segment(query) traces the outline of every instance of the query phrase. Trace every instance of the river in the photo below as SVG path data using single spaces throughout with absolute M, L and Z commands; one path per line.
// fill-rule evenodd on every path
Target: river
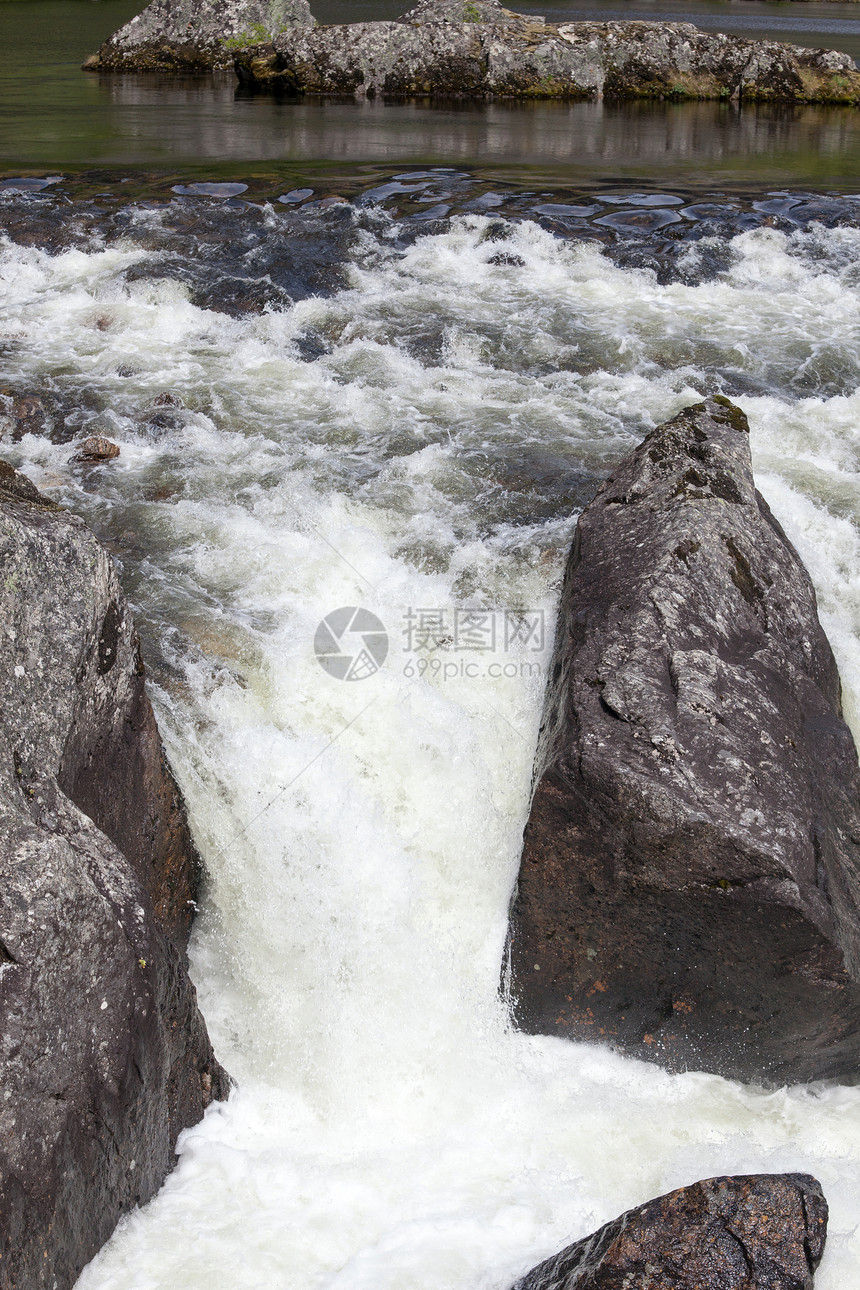
M 766 1091 L 695 1072 L 673 1075 L 598 1048 L 512 1032 L 498 986 L 508 904 L 517 868 L 560 575 L 577 514 L 609 470 L 648 429 L 708 392 L 725 391 L 749 414 L 758 484 L 808 565 L 842 674 L 848 720 L 860 735 L 860 193 L 851 113 L 737 112 L 721 136 L 709 105 L 618 110 L 312 106 L 237 99 L 230 79 L 172 83 L 85 77 L 72 69 L 130 6 L 39 0 L 0 8 L 0 21 L 43 16 L 46 28 L 0 82 L 6 175 L 55 172 L 46 187 L 0 186 L 3 381 L 44 400 L 49 430 L 1 446 L 48 493 L 88 519 L 114 552 L 143 634 L 152 696 L 210 874 L 192 944 L 192 970 L 216 1050 L 238 1087 L 182 1139 L 180 1163 L 152 1204 L 128 1217 L 77 1283 L 84 1290 L 502 1290 L 539 1259 L 657 1193 L 716 1173 L 803 1169 L 820 1177 L 831 1207 L 830 1237 L 817 1290 L 848 1290 L 860 1283 L 860 1089 L 828 1084 Z M 364 607 L 382 623 L 356 680 L 341 680 L 316 657 L 321 622 L 343 606 Z M 740 21 L 849 22 L 848 6 L 738 3 L 695 7 Z M 487 613 L 497 630 L 493 647 L 469 653 L 451 635 L 458 611 Z M 105 468 L 72 463 L 73 439 L 106 433 L 122 450 Z M 34 111 L 14 138 L 8 116 L 30 84 Z M 524 615 L 539 628 L 526 642 L 504 630 Z M 559 151 L 576 124 L 576 153 Z M 193 185 L 231 183 L 208 196 Z
M 233 74 L 191 77 L 82 75 L 80 65 L 108 34 L 135 13 L 139 0 L 0 0 L 0 40 L 5 54 L 0 76 L 0 167 L 196 167 L 206 162 L 212 178 L 247 163 L 285 164 L 303 167 L 325 161 L 347 166 L 359 163 L 424 163 L 548 167 L 567 180 L 572 172 L 596 175 L 681 175 L 689 180 L 791 181 L 819 185 L 856 185 L 860 137 L 853 109 L 763 106 L 741 110 L 730 104 L 542 104 L 446 105 L 327 102 L 287 103 L 239 94 Z M 844 49 L 860 60 L 860 4 L 788 0 L 661 0 L 592 0 L 549 9 L 530 0 L 522 8 L 546 13 L 547 18 L 668 16 L 710 28 Z M 317 0 L 315 12 L 324 21 L 395 16 L 408 0 Z

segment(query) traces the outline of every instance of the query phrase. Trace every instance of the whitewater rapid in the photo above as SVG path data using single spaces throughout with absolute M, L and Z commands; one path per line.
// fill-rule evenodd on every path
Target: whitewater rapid
M 76 432 L 108 434 L 123 450 L 116 464 L 89 474 L 69 463 L 71 447 L 33 434 L 1 450 L 111 541 L 144 632 L 157 712 L 211 876 L 192 942 L 192 970 L 217 1053 L 238 1086 L 182 1139 L 180 1164 L 152 1204 L 128 1217 L 77 1284 L 85 1290 L 502 1290 L 542 1257 L 659 1192 L 715 1173 L 803 1169 L 819 1176 L 831 1206 L 830 1236 L 817 1290 L 846 1290 L 860 1284 L 860 1090 L 836 1086 L 761 1091 L 699 1073 L 675 1075 L 586 1046 L 512 1033 L 498 987 L 509 899 L 516 874 L 559 577 L 576 514 L 600 478 L 646 430 L 713 389 L 728 390 L 750 416 L 758 483 L 810 569 L 844 681 L 847 717 L 860 733 L 859 229 L 753 230 L 736 235 L 720 272 L 697 272 L 705 248 L 690 247 L 686 278 L 661 285 L 652 272 L 617 267 L 593 244 L 561 240 L 528 220 L 508 228 L 501 265 L 488 218 L 470 214 L 401 248 L 391 221 L 357 230 L 345 286 L 253 316 L 232 317 L 194 304 L 184 281 L 140 273 L 159 256 L 143 236 L 163 215 L 141 209 L 123 242 L 54 254 L 6 243 L 0 250 L 7 374 L 56 391 Z M 376 673 L 350 683 L 327 674 L 313 653 L 318 623 L 339 606 L 366 606 L 386 627 L 389 653 Z M 496 648 L 469 653 L 452 628 L 457 610 L 490 611 Z M 412 628 L 419 613 L 436 614 L 436 649 L 422 655 Z M 518 614 L 537 628 L 528 640 L 504 638 Z

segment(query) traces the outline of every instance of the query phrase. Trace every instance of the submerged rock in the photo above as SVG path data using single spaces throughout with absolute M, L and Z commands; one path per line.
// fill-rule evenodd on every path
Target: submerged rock
M 269 39 L 293 25 L 312 27 L 314 22 L 307 0 L 185 0 L 153 0 L 144 10 L 115 32 L 84 65 L 85 70 L 127 71 L 192 71 L 231 67 L 235 49 Z
M 103 436 L 89 436 L 77 444 L 72 460 L 85 463 L 97 463 L 104 462 L 114 459 L 120 455 L 120 449 L 118 445 Z
M 753 484 L 746 418 L 726 400 L 716 399 L 687 409 L 648 436 L 624 461 L 581 516 L 566 574 L 511 929 L 511 966 L 515 1018 L 524 1030 L 603 1042 L 675 1069 L 691 1068 L 773 1083 L 825 1078 L 856 1079 L 860 1055 L 860 774 L 852 736 L 841 718 L 839 678 L 806 570 Z
M 0 393 L 0 440 L 7 435 L 13 441 L 18 441 L 28 433 L 41 434 L 46 422 L 46 410 L 43 400 L 34 395 L 17 395 L 4 388 Z
M 145 689 L 138 640 L 110 558 L 84 523 L 43 497 L 25 477 L 0 461 L 0 1087 L 0 1288 L 44 1287 L 65 1290 L 110 1235 L 120 1215 L 154 1195 L 172 1165 L 177 1135 L 199 1120 L 210 1101 L 227 1096 L 228 1080 L 215 1059 L 187 972 L 185 950 L 201 873 L 183 803 L 164 754 Z
M 860 76 L 849 54 L 702 32 L 690 24 L 662 22 L 553 23 L 503 8 L 497 0 L 423 0 L 397 21 L 315 26 L 304 0 L 282 0 L 290 6 L 288 20 L 272 18 L 264 0 L 197 3 L 193 0 L 155 0 L 144 13 L 120 30 L 84 66 L 90 69 L 148 71 L 184 66 L 233 67 L 245 86 L 275 89 L 286 94 L 348 94 L 387 97 L 582 99 L 601 98 L 739 99 L 764 101 L 860 103 Z
M 828 1208 L 819 1183 L 807 1174 L 716 1177 L 677 1190 L 630 1211 L 536 1267 L 516 1283 L 512 1290 L 618 1290 L 651 1287 L 655 1290 L 810 1290 L 826 1241 Z

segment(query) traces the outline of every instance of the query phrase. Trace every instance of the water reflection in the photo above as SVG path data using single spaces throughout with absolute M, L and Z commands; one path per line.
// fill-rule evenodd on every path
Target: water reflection
M 231 74 L 205 77 L 96 77 L 80 72 L 80 62 L 112 31 L 141 7 L 143 0 L 30 0 L 26 3 L 0 3 L 0 41 L 5 53 L 0 75 L 0 168 L 13 173 L 25 168 L 58 169 L 94 165 L 165 166 L 212 165 L 212 171 L 241 162 L 420 162 L 556 166 L 577 173 L 680 174 L 686 179 L 790 181 L 809 186 L 855 184 L 860 113 L 850 109 L 747 107 L 722 104 L 536 104 L 448 105 L 327 102 L 282 103 L 268 97 L 242 98 Z M 846 29 L 833 44 L 855 41 L 860 28 L 860 4 L 747 0 L 626 0 L 517 0 L 517 7 L 545 13 L 548 18 L 598 16 L 687 18 L 728 29 L 740 23 L 808 24 L 811 43 L 831 24 Z M 311 0 L 321 21 L 385 17 L 408 7 L 407 0 Z
M 134 76 L 104 76 L 98 84 L 121 136 L 121 155 L 103 154 L 103 160 L 202 159 L 312 160 L 401 162 L 419 160 L 467 163 L 559 165 L 627 172 L 723 167 L 736 168 L 740 176 L 760 175 L 763 162 L 768 175 L 778 176 L 787 166 L 796 180 L 799 174 L 848 179 L 855 173 L 860 133 L 860 115 L 851 109 L 749 106 L 721 103 L 531 103 L 453 104 L 311 101 L 287 102 L 265 97 L 241 98 L 228 74 L 204 78 L 158 78 Z M 165 111 L 171 124 L 167 136 L 162 128 Z

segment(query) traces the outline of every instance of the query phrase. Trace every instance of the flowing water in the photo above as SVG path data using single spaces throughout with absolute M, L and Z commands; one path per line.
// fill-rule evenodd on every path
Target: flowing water
M 809 566 L 845 684 L 847 715 L 860 734 L 860 345 L 860 198 L 777 193 L 752 197 L 609 189 L 528 193 L 433 169 L 394 177 L 346 203 L 293 192 L 284 203 L 178 197 L 130 203 L 4 194 L 0 214 L 10 234 L 0 248 L 6 389 L 40 396 L 47 416 L 41 431 L 17 436 L 7 418 L 2 450 L 48 492 L 88 518 L 116 554 L 145 639 L 153 698 L 211 875 L 192 943 L 193 974 L 218 1055 L 238 1082 L 234 1094 L 181 1139 L 181 1162 L 153 1203 L 128 1217 L 78 1283 L 85 1290 L 502 1290 L 539 1259 L 659 1192 L 720 1172 L 810 1170 L 823 1181 L 832 1219 L 818 1290 L 850 1290 L 860 1282 L 860 1089 L 830 1085 L 763 1091 L 699 1073 L 673 1075 L 597 1048 L 512 1032 L 499 986 L 508 901 L 515 881 L 558 584 L 576 515 L 610 468 L 648 429 L 708 392 L 726 391 L 749 415 L 758 483 Z M 354 681 L 338 679 L 314 655 L 319 623 L 341 606 L 365 607 L 388 633 Z M 72 464 L 73 439 L 107 433 L 123 450 L 106 468 Z

